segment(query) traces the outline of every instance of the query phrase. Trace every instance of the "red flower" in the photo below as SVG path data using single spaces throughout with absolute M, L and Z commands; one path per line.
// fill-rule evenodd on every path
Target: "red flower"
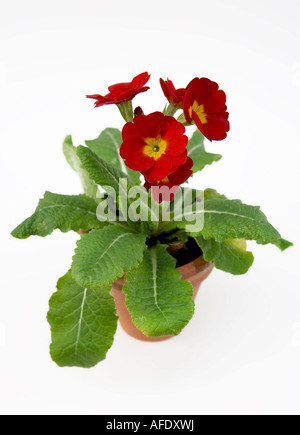
M 160 84 L 164 94 L 168 101 L 178 107 L 182 108 L 183 102 L 183 98 L 185 90 L 186 89 L 182 88 L 176 90 L 172 81 L 168 79 L 165 81 L 162 79 L 160 79 Z
M 102 96 L 98 94 L 94 95 L 87 95 L 86 98 L 91 98 L 96 100 L 95 107 L 99 107 L 103 105 L 112 104 L 118 104 L 125 101 L 131 100 L 139 93 L 147 91 L 150 87 L 143 87 L 147 82 L 151 76 L 146 72 L 145 72 L 135 77 L 134 77 L 132 81 L 128 83 L 120 83 L 112 85 L 108 88 L 109 92 L 106 96 Z
M 165 200 L 170 201 L 172 200 L 177 192 L 180 185 L 186 181 L 192 175 L 193 171 L 191 170 L 193 166 L 193 161 L 189 156 L 185 163 L 178 168 L 177 171 L 169 175 L 164 179 L 160 181 L 155 181 L 151 183 L 146 179 L 144 187 L 148 190 L 151 188 L 153 197 L 156 202 L 160 203 Z M 166 186 L 168 189 L 165 188 L 160 190 L 159 188 Z M 169 189 L 173 189 L 171 191 Z
M 140 115 L 135 117 L 133 121 L 125 124 L 122 133 L 123 142 L 120 149 L 120 154 L 129 168 L 133 170 L 142 172 L 149 182 L 162 180 L 171 173 L 175 172 L 187 159 L 187 148 L 188 138 L 184 135 L 185 129 L 183 125 L 170 116 L 166 116 L 160 112 L 155 112 L 148 115 Z
M 221 140 L 225 139 L 230 127 L 228 120 L 229 115 L 227 111 L 226 100 L 226 95 L 224 91 L 220 90 L 218 84 L 206 78 L 194 78 L 187 86 L 183 101 L 183 110 L 187 123 L 191 123 L 193 119 L 201 133 L 210 140 Z

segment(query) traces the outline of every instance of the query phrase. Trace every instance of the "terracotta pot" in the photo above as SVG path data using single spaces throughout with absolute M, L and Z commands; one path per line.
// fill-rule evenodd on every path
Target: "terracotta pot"
M 124 283 L 124 279 L 122 278 L 115 281 L 112 287 L 111 293 L 115 300 L 119 321 L 124 330 L 132 337 L 145 341 L 161 341 L 172 337 L 173 336 L 153 337 L 147 337 L 139 330 L 134 325 L 125 304 L 125 296 L 122 290 Z M 193 286 L 194 292 L 194 300 L 201 284 L 211 272 L 214 266 L 213 263 L 208 263 L 203 260 L 203 256 L 199 258 L 190 263 L 180 267 L 177 269 L 181 272 L 183 280 L 187 280 L 191 282 Z

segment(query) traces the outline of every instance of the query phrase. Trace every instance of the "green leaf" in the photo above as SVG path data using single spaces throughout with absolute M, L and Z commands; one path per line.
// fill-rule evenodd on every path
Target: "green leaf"
M 120 147 L 122 143 L 122 135 L 120 130 L 113 128 L 106 128 L 100 135 L 97 139 L 93 140 L 88 140 L 84 143 L 97 155 L 108 163 L 112 165 L 122 171 L 128 178 L 130 184 L 135 185 L 140 185 L 140 173 L 132 170 L 127 167 L 124 162 L 120 155 Z
M 66 232 L 71 230 L 75 231 L 79 231 L 80 229 L 87 230 L 94 228 L 101 228 L 108 224 L 101 222 L 97 219 L 96 213 L 97 205 L 94 200 L 85 195 L 72 196 L 55 194 L 50 192 L 46 192 L 43 199 L 40 200 L 37 208 L 34 214 L 23 222 L 17 228 L 12 231 L 11 235 L 22 240 L 32 235 L 44 237 L 50 234 L 56 229 Z
M 204 190 L 204 198 L 205 200 L 210 199 L 227 199 L 226 196 L 219 193 L 214 189 L 208 188 Z
M 117 202 L 122 213 L 127 214 L 128 202 L 128 192 L 132 187 L 128 180 L 127 175 L 102 159 L 87 147 L 79 146 L 77 150 L 77 153 L 81 161 L 83 169 L 86 169 L 90 177 L 105 190 L 108 194 L 113 196 Z M 136 229 L 136 225 L 133 223 L 125 216 L 125 220 L 134 228 Z M 134 186 L 138 188 L 139 186 Z
M 113 189 L 113 193 L 116 199 L 120 193 L 124 197 L 122 198 L 127 198 L 127 191 L 130 187 L 130 185 L 124 186 L 124 182 L 121 182 L 121 180 L 127 180 L 127 176 L 122 172 L 116 168 L 112 165 L 106 162 L 96 154 L 88 148 L 80 145 L 77 149 L 77 154 L 82 164 L 82 166 L 88 173 L 92 180 L 93 180 L 105 190 L 110 195 L 112 194 L 111 189 Z
M 204 258 L 207 262 L 214 261 L 215 267 L 226 272 L 228 272 L 234 275 L 238 275 L 246 273 L 251 266 L 254 260 L 253 253 L 246 251 L 246 243 L 245 239 L 240 239 L 226 240 L 222 242 L 217 242 L 213 239 L 206 240 L 202 237 L 198 235 L 195 239 L 203 252 Z
M 287 240 L 281 238 L 271 243 L 278 247 L 281 251 L 283 251 L 292 246 L 293 246 L 293 243 Z M 265 245 L 269 242 L 263 242 L 262 240 L 258 240 L 257 243 L 263 245 Z
M 127 222 L 129 226 L 135 230 L 137 230 L 138 226 L 136 222 L 129 219 L 127 215 L 128 207 L 133 200 L 128 199 L 128 192 L 132 187 L 128 180 L 127 175 L 122 172 L 121 171 L 105 161 L 87 147 L 79 146 L 77 150 L 77 153 L 81 161 L 83 168 L 86 169 L 90 176 L 97 184 L 101 185 L 108 194 L 114 197 L 118 206 L 118 208 L 121 212 L 120 220 Z M 136 189 L 142 186 L 134 186 Z
M 265 215 L 260 211 L 260 207 L 247 205 L 238 200 L 216 199 L 210 199 L 205 201 L 204 206 L 204 226 L 200 234 L 206 239 L 214 238 L 216 241 L 221 242 L 228 239 L 235 239 L 244 238 L 248 240 L 257 240 L 261 239 L 265 242 L 271 242 L 279 239 L 280 235 L 276 229 L 269 223 Z
M 117 193 L 119 189 L 119 179 L 127 179 L 127 176 L 123 172 L 116 168 L 112 165 L 106 162 L 102 159 L 96 154 L 88 148 L 80 145 L 77 149 L 77 154 L 80 159 L 82 166 L 88 173 L 91 179 L 96 183 L 104 188 L 107 186 L 112 187 Z
M 131 315 L 133 322 L 138 329 L 142 331 L 145 335 L 154 337 L 168 335 L 178 335 L 192 317 L 194 313 L 193 290 L 191 283 L 182 280 L 180 272 L 175 269 L 177 261 L 166 252 L 166 246 L 161 245 L 157 245 L 145 251 L 144 258 L 142 262 L 138 268 L 128 273 L 125 278 L 125 284 L 123 291 L 126 296 L 126 305 Z
M 280 239 L 280 235 L 276 229 L 269 223 L 265 215 L 261 212 L 259 207 L 246 205 L 238 200 L 230 200 L 218 198 L 205 200 L 204 203 L 200 203 L 201 207 L 197 210 L 192 208 L 184 210 L 184 214 L 181 218 L 181 209 L 178 214 L 173 216 L 173 221 L 164 223 L 160 225 L 159 232 L 168 232 L 176 229 L 188 229 L 192 236 L 202 235 L 206 239 L 214 238 L 218 243 L 228 239 L 235 239 L 244 238 L 250 240 L 258 240 L 262 239 L 266 244 Z M 189 227 L 195 222 L 195 217 L 199 220 L 194 227 L 194 229 Z M 194 218 L 194 222 L 190 220 Z
M 186 243 L 189 239 L 189 233 L 188 233 L 184 230 L 178 230 L 165 235 L 165 240 L 169 242 L 173 242 L 176 238 L 178 242 L 179 241 Z
M 100 230 L 95 230 L 83 236 L 77 243 L 77 247 L 73 261 L 72 270 L 73 276 L 82 286 L 92 288 L 108 284 L 112 284 L 117 278 L 121 278 L 123 274 L 138 266 L 143 257 L 143 252 L 146 248 L 145 242 L 147 238 L 141 234 L 134 234 L 117 225 L 115 226 L 108 226 Z
M 202 170 L 206 166 L 218 161 L 223 157 L 218 154 L 209 153 L 205 151 L 204 142 L 204 137 L 200 131 L 197 129 L 189 141 L 187 148 L 188 153 L 189 157 L 193 160 L 194 164 L 192 169 L 194 173 Z
M 88 172 L 81 167 L 81 162 L 77 154 L 76 147 L 73 146 L 72 137 L 67 135 L 63 143 L 63 151 L 67 161 L 73 170 L 79 174 L 83 188 L 85 194 L 95 199 L 97 195 L 98 188 L 94 181 L 90 178 Z
M 139 231 L 147 235 L 151 235 L 152 232 L 156 230 L 159 224 L 160 217 L 161 211 L 161 207 L 158 203 L 154 202 L 151 193 L 146 190 L 143 186 L 135 186 L 130 189 L 128 197 L 126 215 L 128 216 L 127 222 L 129 222 L 131 218 L 134 222 L 140 222 Z M 124 203 L 123 210 L 126 206 Z
M 51 327 L 52 337 L 52 343 L 50 347 L 51 358 L 60 366 L 75 366 L 87 368 L 95 366 L 99 362 L 105 359 L 107 352 L 112 345 L 117 326 L 117 319 L 114 300 L 110 293 L 110 286 L 102 287 L 95 289 L 82 288 L 72 277 L 70 270 L 66 275 L 59 280 L 57 286 L 57 292 L 52 295 L 49 303 L 50 309 L 48 313 L 48 321 Z

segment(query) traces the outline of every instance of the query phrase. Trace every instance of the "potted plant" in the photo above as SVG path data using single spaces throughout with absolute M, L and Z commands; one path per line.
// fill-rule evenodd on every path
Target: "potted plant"
M 138 338 L 156 340 L 179 334 L 194 314 L 194 298 L 201 281 L 209 274 L 213 267 L 235 274 L 244 274 L 252 264 L 254 255 L 246 249 L 246 240 L 255 240 L 261 244 L 271 243 L 283 250 L 292 244 L 283 239 L 257 206 L 244 205 L 240 200 L 231 200 L 212 189 L 198 190 L 183 185 L 194 173 L 219 160 L 222 156 L 205 151 L 204 137 L 211 141 L 225 139 L 230 128 L 225 94 L 216 83 L 206 78 L 194 78 L 186 88 L 176 89 L 170 80 L 159 80 L 168 102 L 163 111 L 144 114 L 140 106 L 133 110 L 132 101 L 137 94 L 147 91 L 148 73 L 142 73 L 128 83 L 110 85 L 108 95 L 89 95 L 97 107 L 109 104 L 116 104 L 125 121 L 122 131 L 112 128 L 105 129 L 97 139 L 86 141 L 86 146 L 75 147 L 70 136 L 65 139 L 63 149 L 66 159 L 82 180 L 84 195 L 63 195 L 46 192 L 32 215 L 11 232 L 14 237 L 22 239 L 35 235 L 43 237 L 58 229 L 63 232 L 72 231 L 80 233 L 71 268 L 58 282 L 56 291 L 51 298 L 48 318 L 52 332 L 51 357 L 60 366 L 72 366 L 91 367 L 103 360 L 112 344 L 117 325 L 116 304 L 124 329 Z M 195 125 L 196 129 L 190 140 L 186 135 L 186 127 Z

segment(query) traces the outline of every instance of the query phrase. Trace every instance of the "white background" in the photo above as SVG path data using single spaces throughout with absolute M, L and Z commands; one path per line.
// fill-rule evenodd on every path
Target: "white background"
M 299 220 L 299 116 L 300 103 L 299 0 L 194 0 L 188 1 L 80 0 L 0 0 L 0 36 L 1 252 L 0 361 L 0 413 L 5 414 L 250 414 L 300 413 L 300 368 Z M 73 368 L 60 369 L 51 360 L 48 353 L 50 334 L 46 318 L 49 297 L 55 289 L 56 282 L 69 268 L 77 235 L 56 232 L 46 239 L 15 240 L 8 235 L 12 229 L 32 213 L 45 190 L 76 195 L 81 189 L 78 179 L 65 162 L 61 148 L 62 139 L 71 132 L 76 145 L 95 137 L 107 126 L 122 128 L 122 119 L 114 105 L 93 110 L 93 101 L 84 98 L 87 93 L 105 93 L 108 85 L 129 79 L 144 71 L 151 72 L 151 90 L 136 97 L 135 105 L 142 105 L 146 113 L 164 108 L 165 100 L 158 83 L 159 77 L 172 79 L 177 87 L 184 87 L 192 78 L 206 76 L 218 82 L 227 93 L 231 130 L 227 141 L 206 144 L 209 151 L 224 154 L 222 161 L 205 169 L 192 183 L 199 188 L 214 187 L 231 198 L 240 198 L 247 204 L 259 205 L 284 237 L 293 240 L 296 246 L 282 254 L 276 247 L 252 245 L 256 261 L 247 275 L 237 277 L 215 270 L 203 285 L 197 299 L 197 308 L 194 318 L 179 337 L 160 343 L 143 343 L 130 338 L 119 327 L 113 346 L 104 362 L 89 370 Z

